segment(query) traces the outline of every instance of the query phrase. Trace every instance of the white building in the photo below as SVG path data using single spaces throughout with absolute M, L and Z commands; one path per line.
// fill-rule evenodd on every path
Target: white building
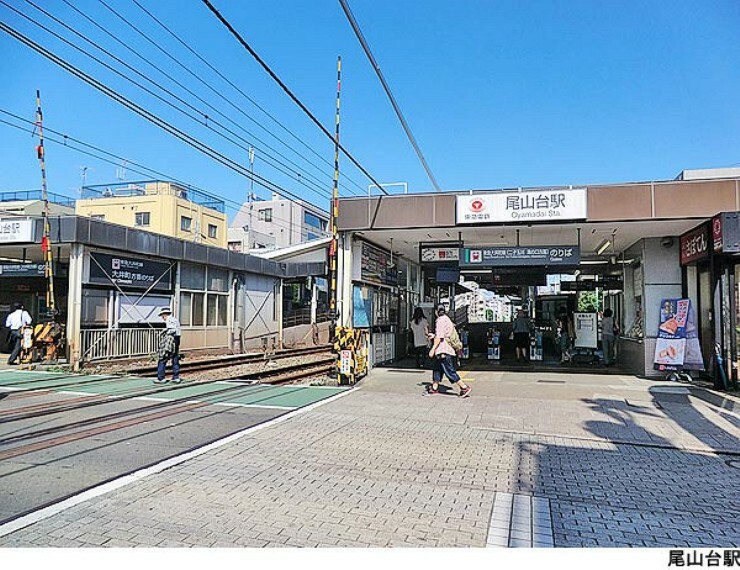
M 243 230 L 247 235 L 251 226 L 252 244 L 245 249 L 253 249 L 257 247 L 280 248 L 286 247 L 328 236 L 329 216 L 327 212 L 316 206 L 303 202 L 284 199 L 274 193 L 272 200 L 256 200 L 244 203 L 230 225 L 233 230 Z M 234 236 L 233 242 L 237 241 L 237 232 L 230 232 L 230 236 Z

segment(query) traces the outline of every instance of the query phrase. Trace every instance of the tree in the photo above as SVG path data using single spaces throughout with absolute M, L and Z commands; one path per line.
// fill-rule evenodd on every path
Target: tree
M 594 291 L 587 291 L 585 292 L 580 292 L 578 296 L 578 312 L 597 312 L 601 310 L 600 296 Z

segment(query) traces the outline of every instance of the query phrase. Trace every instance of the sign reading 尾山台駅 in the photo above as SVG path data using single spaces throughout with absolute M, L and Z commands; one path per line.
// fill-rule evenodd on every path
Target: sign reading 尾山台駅
M 136 258 L 125 257 L 96 252 L 91 252 L 90 259 L 89 283 L 94 284 L 109 285 L 114 284 L 120 286 L 157 290 L 170 290 L 172 286 L 172 266 L 168 263 Z
M 500 192 L 484 194 L 458 195 L 456 206 L 456 224 L 472 224 L 543 221 L 559 221 L 577 219 L 585 219 L 587 215 L 587 193 L 585 188 L 579 189 L 526 191 L 518 192 Z
M 707 258 L 710 250 L 709 227 L 706 223 L 681 236 L 680 239 L 680 261 L 681 265 L 686 265 Z
M 476 266 L 480 267 L 531 266 L 574 266 L 580 264 L 580 250 L 579 246 L 563 245 L 553 246 L 498 247 L 466 247 L 461 249 L 460 266 L 465 267 Z
M 0 243 L 26 243 L 34 241 L 34 232 L 35 228 L 33 219 L 20 219 L 8 220 L 0 220 Z

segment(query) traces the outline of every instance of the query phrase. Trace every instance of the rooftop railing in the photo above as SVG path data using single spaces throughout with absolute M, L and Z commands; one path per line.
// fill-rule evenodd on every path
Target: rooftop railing
M 221 213 L 225 213 L 225 203 L 222 199 L 189 186 L 166 181 L 152 180 L 142 181 L 107 184 L 82 187 L 81 194 L 82 199 L 91 199 L 153 195 L 173 195 L 201 206 L 215 210 Z
M 0 192 L 0 202 L 21 201 L 43 200 L 43 195 L 42 190 L 12 191 Z M 74 208 L 75 204 L 75 200 L 69 197 L 50 192 L 47 192 L 47 197 L 50 202 L 57 204 Z

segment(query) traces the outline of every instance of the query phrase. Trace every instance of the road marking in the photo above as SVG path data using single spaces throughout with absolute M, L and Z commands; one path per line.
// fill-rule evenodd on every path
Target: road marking
M 248 428 L 190 451 L 165 460 L 151 466 L 94 487 L 61 501 L 0 525 L 0 537 L 7 535 L 34 524 L 91 499 L 95 498 L 116 490 L 194 458 L 238 440 L 252 433 L 283 422 L 343 397 L 359 388 L 352 388 L 320 401 L 287 413 L 271 420 Z

